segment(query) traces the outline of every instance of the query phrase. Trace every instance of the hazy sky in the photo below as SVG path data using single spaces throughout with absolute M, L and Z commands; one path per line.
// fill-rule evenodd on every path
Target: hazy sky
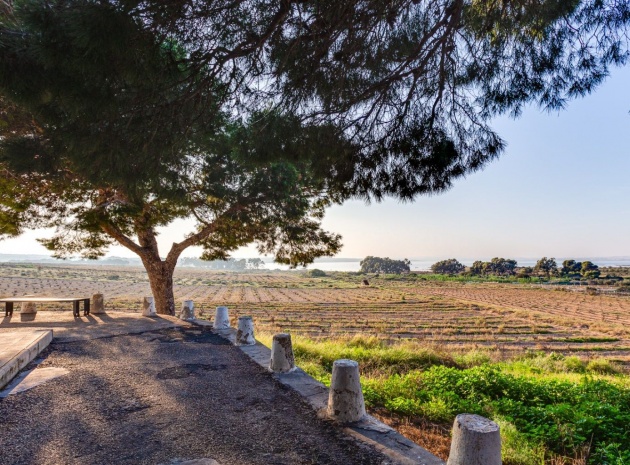
M 473 258 L 488 259 L 495 256 L 516 257 L 594 257 L 630 255 L 630 67 L 618 70 L 591 96 L 571 102 L 566 111 L 550 114 L 531 107 L 517 120 L 503 118 L 496 121 L 494 127 L 508 144 L 504 155 L 481 171 L 457 182 L 451 190 L 441 195 L 421 198 L 412 203 L 402 204 L 394 200 L 368 205 L 356 200 L 330 209 L 324 222 L 325 228 L 344 235 L 344 247 L 339 256 L 361 258 L 367 255 L 386 256 L 393 258 Z M 0 242 L 0 253 L 48 253 L 34 240 L 48 232 L 31 231 L 18 238 Z M 193 224 L 183 221 L 163 232 L 159 238 L 163 255 L 174 240 L 180 240 Z M 251 257 L 256 255 L 255 248 L 240 249 L 234 257 Z M 109 255 L 134 256 L 121 247 L 112 247 Z M 184 255 L 191 256 L 197 252 L 190 248 Z

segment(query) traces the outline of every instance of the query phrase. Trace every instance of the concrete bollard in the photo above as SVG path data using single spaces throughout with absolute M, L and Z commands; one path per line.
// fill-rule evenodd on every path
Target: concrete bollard
M 254 335 L 254 325 L 253 320 L 251 316 L 244 316 L 238 318 L 238 326 L 237 330 L 236 341 L 237 345 L 254 345 L 256 342 Z
M 37 312 L 36 304 L 33 302 L 24 302 L 21 304 L 21 308 L 20 310 L 22 314 L 36 314 Z
M 286 333 L 280 333 L 273 336 L 272 343 L 270 365 L 270 370 L 274 372 L 279 372 L 284 373 L 292 371 L 295 367 L 294 354 L 293 355 L 291 335 Z
M 214 329 L 228 329 L 230 326 L 229 316 L 228 311 L 228 307 L 224 306 L 217 306 L 213 326 Z
M 105 313 L 104 304 L 104 298 L 103 294 L 99 293 L 92 295 L 92 299 L 90 313 L 93 314 L 103 314 Z
M 143 310 L 142 315 L 145 316 L 155 316 L 157 315 L 155 307 L 154 299 L 151 295 L 151 297 L 144 297 L 143 304 Z
M 194 302 L 191 300 L 184 300 L 181 312 L 179 316 L 180 319 L 185 320 L 194 320 L 195 318 L 194 307 Z
M 334 361 L 329 395 L 328 408 L 328 415 L 332 418 L 342 423 L 356 422 L 362 419 L 366 414 L 364 399 L 361 388 L 358 362 L 351 360 L 341 359 Z
M 456 417 L 453 427 L 453 431 L 451 447 L 447 465 L 501 465 L 501 440 L 499 426 L 494 422 L 481 416 L 473 414 L 461 414 Z

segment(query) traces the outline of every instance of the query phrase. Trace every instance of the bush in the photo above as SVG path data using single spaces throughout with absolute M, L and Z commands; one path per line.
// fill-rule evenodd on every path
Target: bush
M 609 360 L 601 358 L 599 358 L 591 361 L 587 364 L 586 369 L 591 372 L 601 374 L 606 374 L 610 375 L 619 374 L 621 371 L 614 363 Z
M 397 274 L 405 273 L 410 271 L 410 262 L 408 259 L 400 260 L 393 260 L 388 257 L 384 258 L 369 256 L 360 261 L 360 271 L 363 273 L 374 273 Z
M 326 277 L 327 275 L 325 272 L 319 269 L 311 269 L 313 270 L 309 270 L 307 274 L 311 277 Z
M 440 274 L 455 275 L 460 273 L 465 270 L 465 266 L 454 258 L 436 262 L 431 266 L 431 270 L 433 273 Z

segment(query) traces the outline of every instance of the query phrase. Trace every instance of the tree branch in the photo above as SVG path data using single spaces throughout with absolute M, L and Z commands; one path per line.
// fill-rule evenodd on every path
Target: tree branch
M 198 243 L 209 236 L 215 229 L 215 224 L 211 223 L 204 227 L 198 232 L 189 236 L 181 242 L 173 244 L 166 258 L 166 263 L 174 268 L 178 258 L 185 249 Z
M 127 248 L 141 257 L 146 256 L 146 251 L 132 240 L 125 235 L 120 229 L 115 226 L 111 224 L 105 223 L 101 223 L 101 228 L 104 232 L 112 237 L 122 245 Z

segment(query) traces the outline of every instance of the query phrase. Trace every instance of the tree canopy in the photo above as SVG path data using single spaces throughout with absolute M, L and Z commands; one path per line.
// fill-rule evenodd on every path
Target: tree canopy
M 467 268 L 457 260 L 453 258 L 441 261 L 434 263 L 431 267 L 431 272 L 438 274 L 444 274 L 453 275 L 461 273 Z
M 550 258 L 544 257 L 537 261 L 537 262 L 533 269 L 534 272 L 541 273 L 545 275 L 549 278 L 552 274 L 556 274 L 558 270 L 557 264 L 554 258 Z
M 474 262 L 470 269 L 470 273 L 473 275 L 488 275 L 507 276 L 515 274 L 515 270 L 517 265 L 517 261 L 512 259 L 507 259 L 496 257 L 487 262 L 479 261 Z
M 16 0 L 0 8 L 0 235 L 14 236 L 29 228 L 55 226 L 58 234 L 42 242 L 58 255 L 100 256 L 116 241 L 139 255 L 149 275 L 158 311 L 173 313 L 172 273 L 180 253 L 191 245 L 202 245 L 204 259 L 224 259 L 239 246 L 252 242 L 280 262 L 296 266 L 341 249 L 340 237 L 319 227 L 326 207 L 353 197 L 378 200 L 388 194 L 404 200 L 448 189 L 456 179 L 479 169 L 502 153 L 504 143 L 488 124 L 493 116 L 503 113 L 519 114 L 525 104 L 534 103 L 549 109 L 562 108 L 568 99 L 590 92 L 607 76 L 609 68 L 627 61 L 630 4 L 611 0 L 368 0 L 364 1 L 298 0 L 234 2 L 230 0 L 211 0 L 204 2 L 142 0 Z M 162 256 L 157 248 L 156 228 L 189 216 L 197 220 L 197 229 Z
M 371 256 L 368 256 L 360 261 L 360 273 L 374 273 L 397 274 L 405 273 L 410 271 L 410 266 L 411 262 L 407 259 L 399 260 L 394 260 L 387 257 L 384 258 Z

